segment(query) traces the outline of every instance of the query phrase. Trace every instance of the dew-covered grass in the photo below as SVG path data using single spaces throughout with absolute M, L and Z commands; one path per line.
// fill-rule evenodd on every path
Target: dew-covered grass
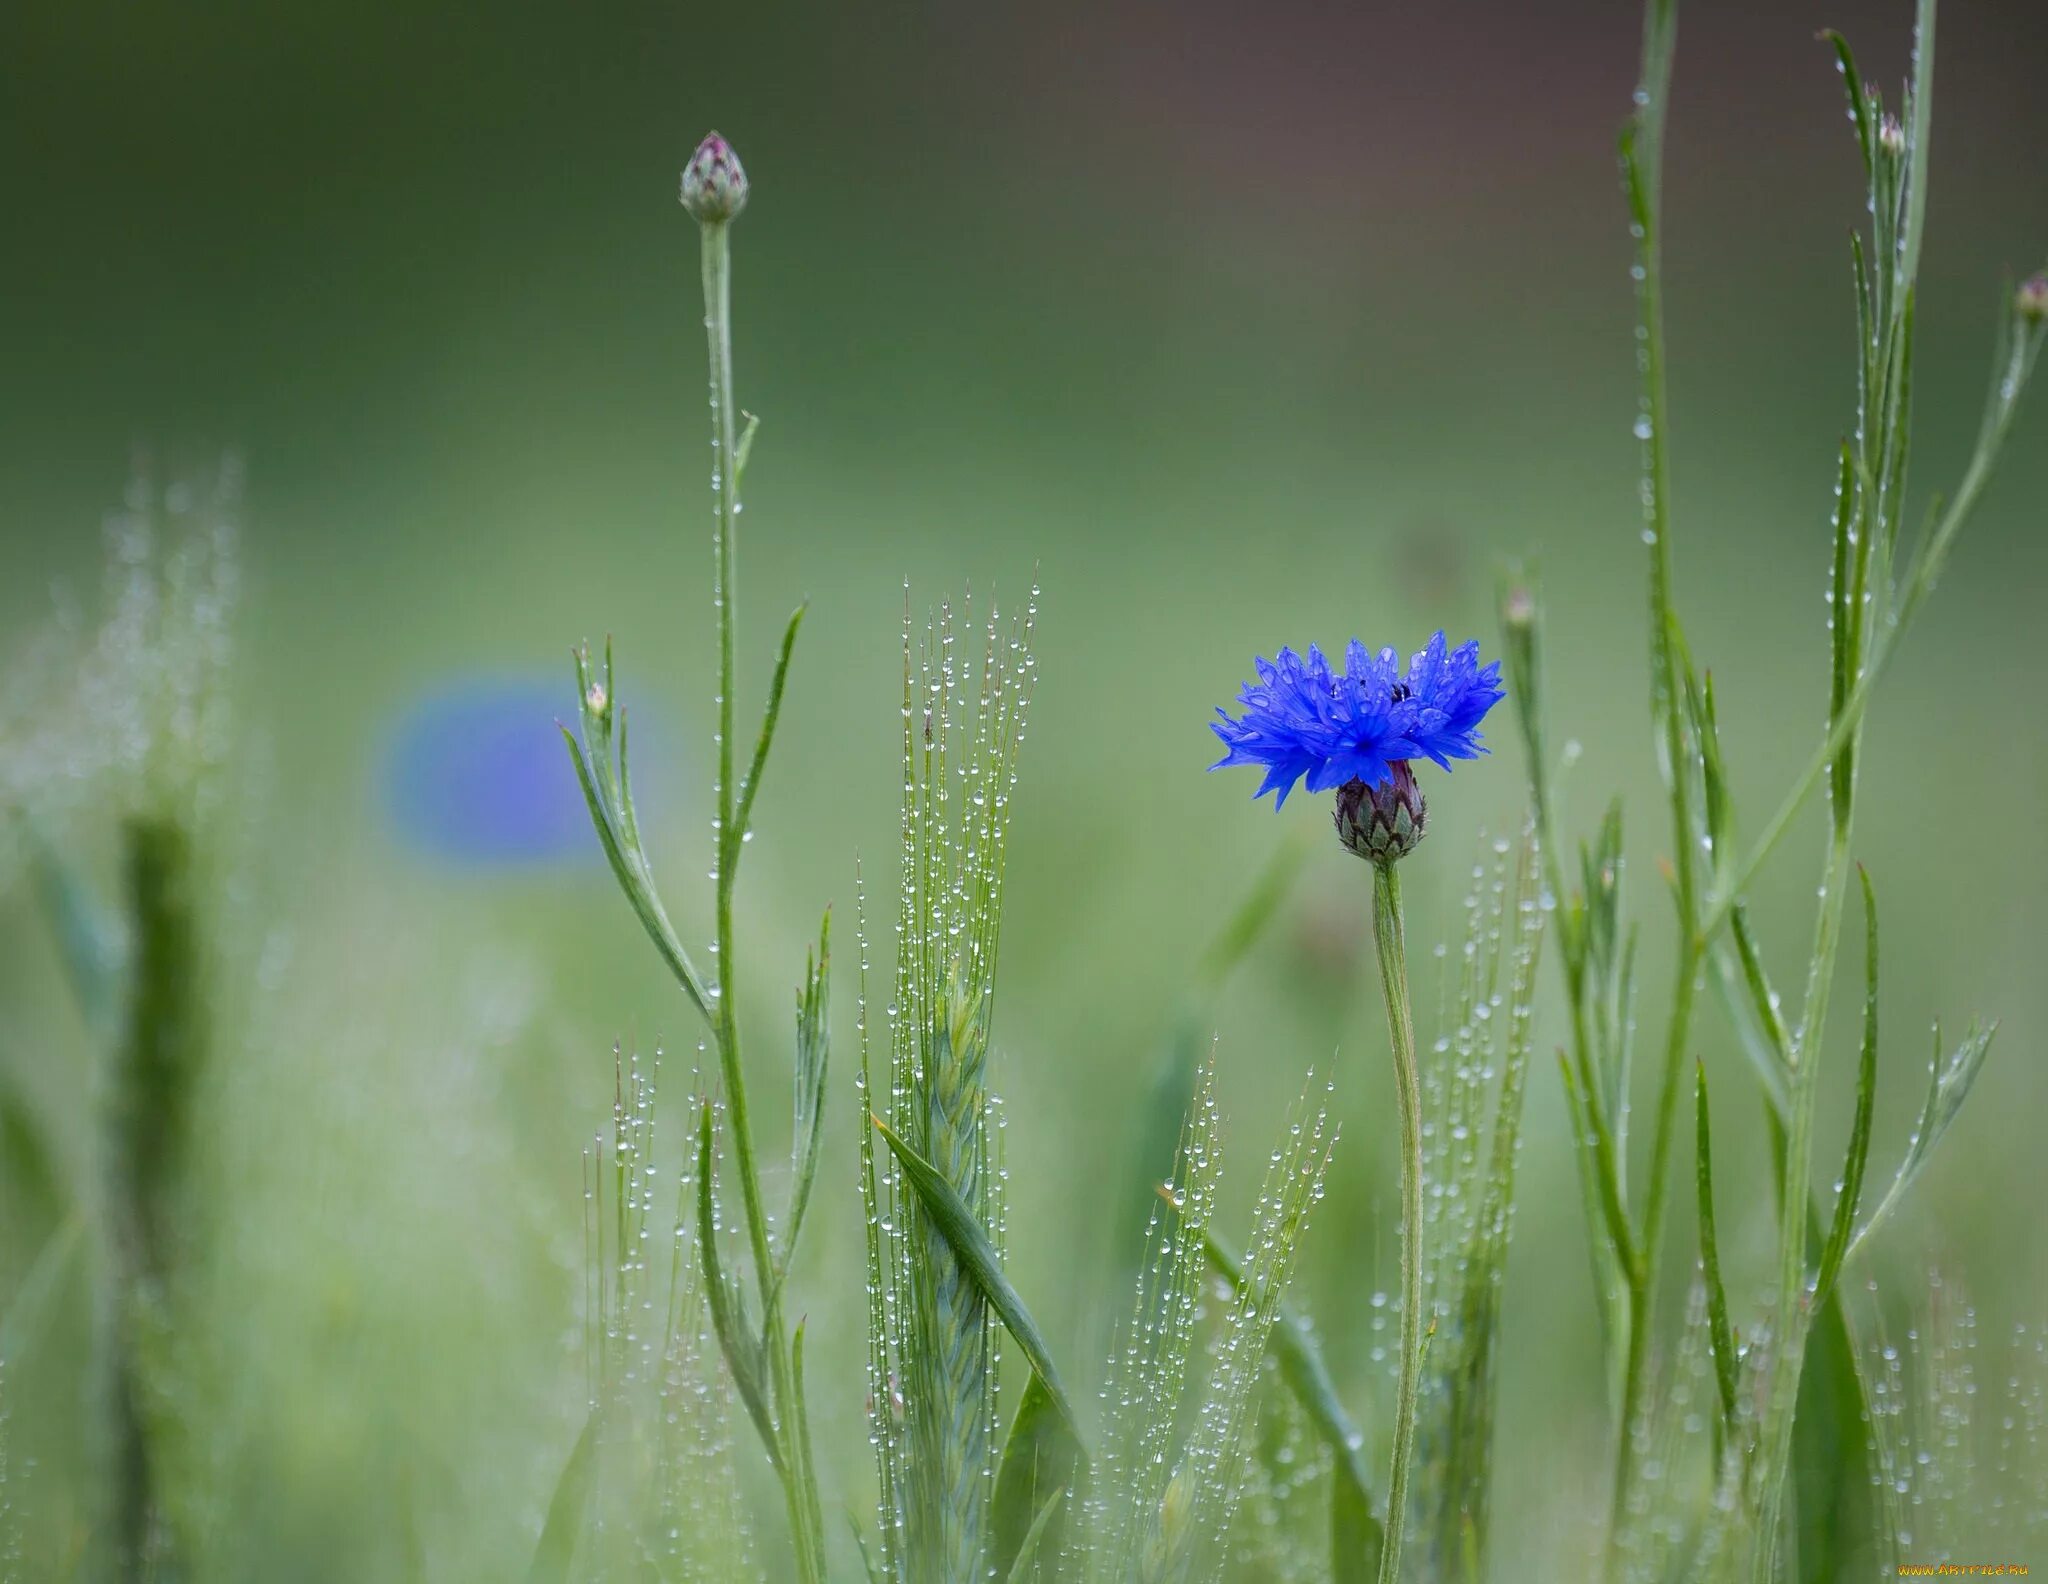
M 713 133 L 683 172 L 708 399 L 709 531 L 695 576 L 577 531 L 617 603 L 560 673 L 554 722 L 527 719 L 528 683 L 444 681 L 389 746 L 406 816 L 374 841 L 299 819 L 278 745 L 326 726 L 317 698 L 265 715 L 243 461 L 181 471 L 140 466 L 104 537 L 105 586 L 10 636 L 0 715 L 0 1521 L 0 1581 L 273 1579 L 1124 1584 L 1854 1581 L 1941 1562 L 2048 1565 L 2048 1338 L 2021 1126 L 1971 1103 L 2041 1009 L 1975 1009 L 1922 960 L 1948 949 L 2029 960 L 1996 911 L 2039 876 L 1969 870 L 1972 816 L 1947 782 L 1953 730 L 1892 707 L 1973 518 L 2028 509 L 1995 482 L 2040 426 L 2022 404 L 2048 329 L 2042 276 L 1996 287 L 1990 378 L 1973 442 L 1908 470 L 1918 427 L 1960 428 L 1917 392 L 1937 37 L 1934 0 L 1919 0 L 1903 90 L 1881 95 L 1830 34 L 1863 194 L 1834 383 L 1844 427 L 1759 581 L 1808 577 L 1826 598 L 1760 671 L 1727 620 L 1752 592 L 1713 582 L 1667 330 L 1666 145 L 1689 137 L 1675 0 L 1647 0 L 1614 229 L 1632 263 L 1637 525 L 1616 535 L 1648 598 L 1576 598 L 1553 559 L 1502 564 L 1486 651 L 1504 662 L 1492 757 L 1444 779 L 1338 785 L 1337 836 L 1314 795 L 1217 840 L 1197 755 L 1162 756 L 1158 676 L 1226 683 L 1251 657 L 1208 655 L 1225 615 L 1188 604 L 1166 534 L 1134 587 L 1063 586 L 1064 529 L 1019 568 L 982 526 L 904 536 L 883 609 L 835 610 L 877 579 L 744 501 L 799 445 L 748 405 L 750 186 L 733 147 Z M 1332 611 L 1330 586 L 1377 572 L 1354 556 L 1261 611 Z M 1401 603 L 1405 629 L 1456 627 L 1419 577 Z M 707 591 L 647 621 L 642 587 Z

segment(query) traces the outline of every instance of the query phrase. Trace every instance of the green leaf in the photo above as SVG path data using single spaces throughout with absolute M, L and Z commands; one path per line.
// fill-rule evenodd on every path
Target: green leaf
M 765 1363 L 760 1344 L 746 1316 L 743 1296 L 724 1270 L 718 1254 L 714 1191 L 713 1112 L 708 1100 L 701 1105 L 697 1158 L 698 1192 L 697 1242 L 714 1329 L 738 1392 L 778 1474 L 784 1470 L 781 1441 L 767 1403 L 764 1386 Z
M 813 1459 L 812 1437 L 808 1419 L 804 1361 L 807 1322 L 801 1320 L 792 1333 L 790 1347 L 790 1379 L 791 1457 L 797 1469 L 797 1485 L 804 1493 L 804 1505 L 809 1541 L 822 1557 L 824 1542 L 824 1521 Z
M 1371 1584 L 1378 1576 L 1384 1544 L 1384 1530 L 1373 1511 L 1370 1499 L 1362 1484 L 1349 1474 L 1341 1458 L 1333 1475 L 1331 1496 L 1330 1555 L 1332 1584 Z
M 992 1537 L 989 1564 L 993 1573 L 1021 1580 L 1028 1577 L 1030 1565 L 1060 1499 L 1076 1483 L 1084 1469 L 1083 1451 L 1070 1423 L 1041 1376 L 1034 1372 L 1026 1385 L 1002 1453 L 991 1510 Z
M 0 1314 L 0 1361 L 13 1368 L 34 1353 L 52 1319 L 57 1294 L 84 1241 L 85 1222 L 82 1213 L 75 1211 L 55 1227 L 25 1271 Z
M 1008 1584 L 1023 1584 L 1035 1573 L 1037 1560 L 1052 1522 L 1063 1503 L 1064 1492 L 1056 1491 L 1043 1503 L 1026 1534 L 1013 1563 L 1006 1576 Z
M 740 487 L 760 422 L 759 417 L 752 413 L 743 413 L 745 424 L 734 448 L 733 488 L 736 495 Z
M 1851 1258 L 1895 1209 L 1954 1120 L 1982 1068 L 1998 1028 L 1996 1022 L 1981 1026 L 1973 1020 L 1961 1042 L 1945 1061 L 1941 1059 L 1941 1035 L 1938 1023 L 1934 1032 L 1935 1060 L 1931 1068 L 1929 1090 L 1905 1156 L 1888 1191 L 1866 1224 L 1852 1237 L 1845 1258 Z
M 829 1057 L 830 910 L 822 921 L 817 953 L 807 962 L 805 984 L 798 993 L 794 1064 L 794 1116 L 792 1138 L 792 1183 L 789 1209 L 773 1276 L 772 1291 L 779 1294 L 787 1275 L 816 1175 L 823 1137 L 824 1104 Z
M 527 1584 L 567 1584 L 582 1531 L 594 1470 L 600 1415 L 594 1408 L 589 1414 L 552 1493 L 545 1524 L 527 1573 Z
M 1733 956 L 1728 939 L 1714 941 L 1714 960 L 1723 1000 L 1744 1051 L 1749 1058 L 1775 1115 L 1786 1116 L 1790 1103 L 1790 1035 L 1782 1017 L 1778 995 L 1771 986 L 1746 909 L 1738 903 L 1729 912 Z
M 645 861 L 637 843 L 629 850 L 621 845 L 582 745 L 566 727 L 561 730 L 599 839 L 617 881 L 670 970 L 707 1024 L 715 1022 L 706 990 L 645 874 Z
M 1802 1584 L 1843 1584 L 1881 1574 L 1871 1550 L 1879 1531 L 1870 1443 L 1868 1394 L 1860 1373 L 1860 1358 L 1838 1290 L 1817 1312 L 1807 1340 L 1794 1421 L 1792 1461 L 1793 1509 L 1798 1531 L 1798 1577 Z
M 1734 857 L 1733 815 L 1720 746 L 1712 676 L 1710 671 L 1695 680 L 1689 660 L 1684 665 L 1687 700 L 1700 761 L 1702 779 L 1704 833 L 1710 845 L 1711 872 L 1718 878 L 1725 874 Z
M 1836 55 L 1848 99 L 1851 118 L 1856 127 L 1858 141 L 1867 173 L 1873 173 L 1876 165 L 1876 131 L 1858 70 L 1848 42 L 1840 33 L 1830 29 L 1822 32 L 1820 37 L 1831 45 Z
M 1622 1281 L 1626 1263 L 1614 1239 L 1617 1224 L 1603 1197 L 1613 1185 L 1605 1181 L 1586 1107 L 1568 1053 L 1561 1048 L 1556 1053 L 1565 1097 L 1581 1192 L 1581 1205 L 1595 1296 L 1602 1329 L 1603 1355 L 1618 1368 L 1624 1323 Z M 1625 1216 L 1618 1224 L 1626 1232 Z
M 1851 1242 L 1869 1152 L 1876 1081 L 1878 1033 L 1878 920 L 1872 885 L 1866 870 L 1858 866 L 1866 917 L 1866 993 L 1855 1114 L 1831 1226 L 1823 1250 L 1815 1283 L 1816 1298 L 1824 1299 L 1832 1290 Z
M 1881 1532 L 1872 1482 L 1870 1393 L 1862 1375 L 1862 1363 L 1839 1288 L 1819 1308 L 1807 1336 L 1793 1420 L 1791 1460 L 1788 1472 L 1792 1519 L 1797 1526 L 1797 1584 L 1830 1584 L 1876 1576 L 1875 1566 L 1856 1571 L 1864 1551 Z M 1766 1116 L 1774 1176 L 1781 1195 L 1785 1176 L 1786 1139 L 1783 1121 L 1772 1111 Z M 1822 1233 L 1814 1207 L 1808 1203 L 1806 1241 L 1809 1248 L 1821 1245 Z
M 1707 1299 L 1711 1346 L 1720 1401 L 1723 1433 L 1732 1439 L 1735 1426 L 1738 1369 L 1719 1257 L 1714 1210 L 1711 1142 L 1707 1085 L 1704 1062 L 1696 1063 L 1696 1149 L 1699 1237 Z
M 1000 1316 L 1079 1440 L 1079 1424 L 1041 1331 L 1002 1270 L 995 1249 L 977 1217 L 940 1173 L 892 1130 L 880 1117 L 870 1118 L 892 1149 L 932 1223 L 946 1240 L 991 1307 Z
M 798 633 L 808 608 L 806 604 L 798 606 L 788 621 L 771 681 L 769 693 L 752 760 L 741 785 L 731 830 L 722 834 L 726 865 L 735 865 L 751 825 L 752 810 L 772 744 L 781 709 L 786 682 Z
M 707 990 L 670 921 L 654 885 L 651 867 L 641 842 L 631 794 L 625 715 L 614 694 L 611 650 L 607 642 L 602 683 L 593 676 L 587 645 L 572 651 L 577 677 L 582 742 L 565 726 L 560 727 L 597 836 L 620 887 L 669 969 L 707 1024 L 716 1024 Z M 612 723 L 618 720 L 618 761 L 613 760 Z
M 1903 110 L 1907 122 L 1908 159 L 1905 194 L 1901 208 L 1897 276 L 1910 290 L 1916 281 L 1924 224 L 1931 132 L 1932 77 L 1935 61 L 1937 0 L 1918 0 L 1914 27 L 1913 72 Z

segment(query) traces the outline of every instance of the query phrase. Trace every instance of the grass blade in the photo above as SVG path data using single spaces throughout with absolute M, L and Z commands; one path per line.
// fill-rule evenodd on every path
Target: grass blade
M 1377 1576 L 1384 1544 L 1384 1529 L 1374 1514 L 1370 1499 L 1361 1481 L 1348 1471 L 1345 1461 L 1340 1459 L 1334 1474 L 1331 1493 L 1330 1576 L 1333 1584 L 1365 1584 Z
M 1832 1222 L 1815 1281 L 1816 1301 L 1823 1300 L 1830 1294 L 1851 1242 L 1868 1156 L 1874 1108 L 1878 1035 L 1878 922 L 1873 889 L 1867 871 L 1858 865 L 1866 916 L 1866 992 L 1855 1115 Z
M 815 1470 L 805 1388 L 804 1356 L 807 1322 L 799 1322 L 792 1333 L 790 1347 L 791 1407 L 791 1456 L 798 1474 L 797 1485 L 804 1493 L 811 1535 L 823 1537 L 824 1529 L 822 1506 Z
M 1003 1450 L 991 1512 L 992 1541 L 989 1562 L 993 1574 L 1019 1580 L 1028 1579 L 1036 1552 L 1043 1544 L 1057 1505 L 1079 1477 L 1083 1467 L 1082 1450 L 1070 1423 L 1041 1376 L 1034 1372 L 1025 1388 Z
M 1699 1236 L 1707 1300 L 1711 1347 L 1720 1402 L 1723 1434 L 1732 1440 L 1737 1402 L 1737 1361 L 1720 1264 L 1714 1209 L 1711 1138 L 1706 1074 L 1703 1061 L 1697 1065 L 1696 1111 L 1697 1117 L 1696 1146 Z
M 565 725 L 560 728 L 599 840 L 621 888 L 671 972 L 706 1023 L 716 1026 L 708 994 L 644 872 L 645 859 L 636 841 L 628 853 L 615 829 L 596 776 L 582 746 Z M 624 821 L 630 802 L 628 795 L 622 803 L 620 818 Z
M 764 1362 L 759 1344 L 745 1313 L 743 1296 L 724 1271 L 718 1252 L 714 1190 L 713 1111 L 708 1100 L 701 1107 L 697 1156 L 698 1198 L 697 1243 L 714 1330 L 738 1392 L 762 1440 L 772 1465 L 781 1473 L 783 1461 L 780 1439 L 763 1390 Z
M 824 1102 L 829 1060 L 830 911 L 822 921 L 817 954 L 807 962 L 805 983 L 797 998 L 791 1199 L 771 1290 L 779 1294 L 786 1279 L 815 1179 L 823 1137 Z
M 84 1241 L 85 1222 L 82 1214 L 74 1212 L 53 1230 L 27 1268 L 0 1314 L 0 1363 L 12 1368 L 34 1352 L 52 1318 L 53 1300 Z
M 741 787 L 732 830 L 723 834 L 726 864 L 734 863 L 751 827 L 752 810 L 771 747 L 781 708 L 786 681 L 798 633 L 808 608 L 807 603 L 798 607 L 789 619 L 781 644 L 754 753 Z M 750 439 L 753 427 L 751 422 L 747 433 Z
M 545 1524 L 527 1573 L 527 1584 L 568 1584 L 593 1480 L 600 1415 L 596 1409 L 591 1410 L 551 1495 Z
M 874 1126 L 882 1133 L 932 1222 L 1011 1333 L 1079 1440 L 1079 1424 L 1041 1331 L 1002 1270 L 997 1254 L 979 1220 L 942 1175 L 879 1117 L 871 1117 Z
M 1045 1542 L 1045 1536 L 1052 1521 L 1062 1504 L 1064 1493 L 1057 1491 L 1043 1503 L 1026 1534 L 1011 1566 L 1005 1576 L 1009 1584 L 1022 1584 L 1031 1577 L 1036 1567 L 1037 1557 Z
M 1957 1048 L 1943 1062 L 1939 1024 L 1935 1029 L 1935 1060 L 1931 1066 L 1929 1090 L 1905 1156 L 1889 1189 L 1867 1223 L 1851 1238 L 1845 1258 L 1851 1258 L 1895 1209 L 1956 1117 L 1985 1060 L 1999 1025 L 1980 1025 L 1973 1021 Z

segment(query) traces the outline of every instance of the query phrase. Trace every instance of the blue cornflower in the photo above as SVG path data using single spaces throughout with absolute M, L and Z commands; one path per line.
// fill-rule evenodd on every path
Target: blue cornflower
M 1407 762 L 1426 757 L 1448 770 L 1451 761 L 1482 754 L 1478 725 L 1501 696 L 1498 661 L 1480 667 L 1476 640 L 1450 651 L 1440 630 L 1403 670 L 1391 647 L 1372 653 L 1354 639 L 1347 647 L 1343 672 L 1335 672 L 1319 648 L 1311 644 L 1305 657 L 1283 647 L 1275 660 L 1255 659 L 1257 679 L 1241 688 L 1242 715 L 1235 718 L 1221 708 L 1211 727 L 1228 751 L 1211 769 L 1235 765 L 1263 765 L 1267 773 L 1254 796 L 1275 792 L 1277 809 L 1304 780 L 1309 792 L 1340 790 L 1339 825 L 1387 788 L 1412 815 L 1418 840 L 1423 811 Z

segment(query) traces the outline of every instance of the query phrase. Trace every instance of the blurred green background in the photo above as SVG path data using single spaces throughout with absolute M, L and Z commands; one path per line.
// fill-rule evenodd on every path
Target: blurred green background
M 695 234 L 675 202 L 676 171 L 708 125 L 735 142 L 755 187 L 736 237 L 740 401 L 764 419 L 749 474 L 741 591 L 746 699 L 757 700 L 787 608 L 813 601 L 749 860 L 742 977 L 764 1114 L 780 1114 L 779 1032 L 817 910 L 834 902 L 849 941 L 857 850 L 889 897 L 902 601 L 1045 590 L 997 1028 L 1011 1139 L 1016 1279 L 1076 1360 L 1095 1356 L 1113 1291 L 1075 1276 L 1076 1250 L 1097 1258 L 1105 1162 L 1125 1150 L 1198 951 L 1288 832 L 1313 842 L 1299 889 L 1212 1019 L 1246 1186 L 1305 1071 L 1334 1072 L 1345 1137 L 1303 1280 L 1353 1404 L 1376 1420 L 1364 1297 L 1394 1279 L 1391 1088 L 1366 950 L 1366 881 L 1305 798 L 1275 818 L 1244 775 L 1208 777 L 1207 712 L 1280 643 L 1491 638 L 1495 568 L 1538 552 L 1549 602 L 1554 730 L 1584 746 L 1565 787 L 1574 834 L 1621 792 L 1647 955 L 1643 1019 L 1659 1021 L 1669 942 L 1646 700 L 1628 260 L 1613 143 L 1633 79 L 1638 24 L 1627 5 L 830 7 L 25 4 L 1 17 L 0 625 L 14 654 L 67 587 L 89 606 L 133 447 L 170 475 L 235 446 L 248 459 L 230 900 L 219 1164 L 236 1189 L 221 1310 L 238 1438 L 224 1465 L 245 1577 L 385 1578 L 414 1533 L 437 1578 L 501 1577 L 519 1565 L 578 1417 L 578 1149 L 609 1111 L 612 1041 L 686 1052 L 696 1033 L 589 843 L 556 862 L 492 867 L 424 854 L 391 819 L 392 744 L 421 700 L 461 678 L 553 678 L 568 712 L 570 642 L 615 635 L 624 696 L 659 747 L 656 850 L 687 940 L 703 939 L 713 631 Z M 1695 653 L 1714 668 L 1733 772 L 1753 832 L 1813 743 L 1823 706 L 1826 506 L 1853 389 L 1845 233 L 1860 220 L 1860 176 L 1822 26 L 1843 27 L 1888 91 L 1906 66 L 1907 4 L 1698 6 L 1683 20 L 1670 155 L 1669 273 L 1681 599 Z M 2000 1331 L 2048 1312 L 2042 1246 L 2048 757 L 2031 687 L 2047 573 L 2048 417 L 2038 401 L 1875 709 L 1858 845 L 1885 907 L 1887 1025 L 1876 1172 L 1888 1174 L 1919 1096 L 1930 1020 L 2004 1019 L 1990 1072 L 1877 1264 L 1909 1299 L 1937 1260 Z M 2048 11 L 2015 1 L 1954 6 L 1943 21 L 1919 364 L 1919 496 L 1954 480 L 1974 432 L 2002 281 L 2048 252 Z M 1546 1060 L 1532 1089 L 1501 1419 L 1500 1520 L 1544 1576 L 1569 1577 L 1603 1498 L 1605 1409 L 1563 1110 Z M 839 1331 L 812 1369 L 834 1492 L 863 1507 L 850 949 L 838 978 L 840 1118 L 798 1304 Z M 89 1182 L 88 1067 L 42 931 L 18 886 L 0 902 L 0 1056 Z M 1433 840 L 1405 870 L 1415 936 L 1448 937 L 1481 835 L 1516 827 L 1522 768 L 1503 712 L 1492 758 L 1431 782 Z M 1760 1132 L 1733 1039 L 1710 1010 L 1698 1041 L 1728 1100 L 1723 1229 L 1744 1291 L 1770 1254 Z M 1759 887 L 1757 918 L 1781 984 L 1797 984 L 1821 855 L 1810 819 Z M 55 1503 L 78 1382 L 54 1362 L 15 1391 L 15 1454 L 47 1432 L 52 1462 L 16 1495 Z M 112 873 L 88 808 L 62 834 L 98 878 Z M 1848 1104 L 1834 1092 L 1820 1158 L 1838 1150 Z M 1547 983 L 1542 1050 L 1563 1037 Z

